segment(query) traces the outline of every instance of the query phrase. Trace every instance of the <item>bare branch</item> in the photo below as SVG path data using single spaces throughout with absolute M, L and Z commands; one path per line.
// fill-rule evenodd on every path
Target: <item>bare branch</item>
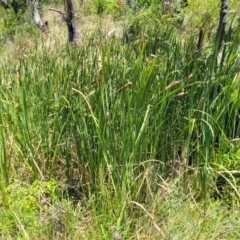
M 66 13 L 64 12 L 63 11 L 52 8 L 49 8 L 49 11 L 53 11 L 63 15 Z

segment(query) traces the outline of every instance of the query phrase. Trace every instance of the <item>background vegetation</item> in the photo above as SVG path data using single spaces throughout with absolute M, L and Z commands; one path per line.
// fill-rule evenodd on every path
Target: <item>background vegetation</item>
M 218 25 L 219 5 L 212 1 L 190 1 L 187 8 L 178 8 L 167 14 L 162 14 L 162 4 L 157 1 L 134 1 L 129 5 L 123 1 L 85 1 L 78 9 L 78 23 L 83 42 L 73 49 L 66 45 L 67 28 L 61 22 L 60 16 L 47 12 L 48 6 L 62 8 L 58 3 L 46 2 L 42 10 L 49 23 L 48 33 L 44 35 L 35 29 L 27 9 L 18 19 L 11 10 L 0 10 L 3 15 L 0 25 L 1 34 L 0 85 L 0 188 L 1 196 L 0 231 L 2 239 L 191 239 L 238 239 L 240 234 L 239 215 L 239 156 L 239 76 L 239 3 L 231 0 L 225 43 L 220 51 L 216 47 L 215 37 Z M 206 33 L 199 46 L 199 34 L 202 30 Z

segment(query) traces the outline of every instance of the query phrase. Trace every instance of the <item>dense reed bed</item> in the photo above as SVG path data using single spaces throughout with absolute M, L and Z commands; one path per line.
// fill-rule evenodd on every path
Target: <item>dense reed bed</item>
M 176 220 L 183 217 L 183 210 L 189 200 L 194 208 L 189 213 L 190 218 L 199 208 L 208 213 L 208 203 L 222 197 L 223 184 L 230 193 L 226 201 L 232 206 L 238 205 L 239 196 L 237 163 L 239 156 L 239 56 L 239 29 L 219 52 L 215 47 L 214 41 L 206 43 L 197 48 L 198 37 L 195 33 L 179 40 L 179 30 L 172 26 L 147 21 L 144 25 L 136 27 L 136 32 L 125 31 L 124 38 L 91 36 L 77 48 L 69 48 L 38 46 L 32 49 L 23 50 L 19 57 L 12 62 L 1 58 L 0 67 L 0 111 L 0 163 L 2 203 L 11 214 L 24 237 L 29 239 L 28 225 L 24 225 L 14 209 L 14 191 L 10 191 L 12 184 L 18 182 L 26 182 L 30 185 L 38 183 L 50 182 L 49 187 L 43 187 L 46 199 L 56 196 L 60 199 L 70 198 L 77 210 L 81 201 L 91 205 L 91 213 L 100 223 L 105 218 L 110 218 L 106 225 L 99 224 L 99 239 L 110 239 L 109 224 L 116 225 L 130 238 L 132 229 L 138 228 L 142 239 L 177 236 L 170 219 L 174 219 L 172 211 L 176 202 L 170 207 L 171 195 L 186 202 L 176 215 Z M 226 238 L 239 235 L 239 228 L 233 227 L 228 228 L 229 222 L 218 227 L 211 237 L 222 236 Z M 206 237 L 200 228 L 196 228 L 191 237 L 186 237 L 189 229 L 186 225 L 179 237 L 183 239 L 193 239 L 197 236 Z M 149 217 L 146 224 L 147 228 L 142 229 L 136 221 L 137 218 L 146 219 L 141 213 L 147 213 Z M 55 191 L 53 180 L 62 184 L 61 197 Z M 40 202 L 36 198 L 25 202 L 32 203 L 38 210 Z M 79 231 L 74 237 L 91 238 Z M 172 210 L 165 216 L 164 206 Z M 171 226 L 174 233 L 166 229 Z M 9 237 L 14 236 L 5 230 Z M 219 183 L 218 179 L 223 180 L 224 184 Z M 151 205 L 148 212 L 145 207 Z

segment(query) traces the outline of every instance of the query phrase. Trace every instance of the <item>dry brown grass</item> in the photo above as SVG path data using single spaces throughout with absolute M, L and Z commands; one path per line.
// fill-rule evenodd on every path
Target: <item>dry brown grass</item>
M 62 18 L 61 14 L 57 13 L 58 12 L 49 11 L 49 7 L 57 9 L 63 11 L 63 6 L 60 5 L 56 6 L 51 5 L 44 8 L 44 13 L 42 17 L 44 21 L 48 21 L 48 27 L 47 34 L 42 34 L 40 31 L 37 35 L 33 32 L 32 34 L 25 36 L 24 33 L 16 37 L 12 40 L 8 40 L 2 48 L 1 59 L 12 59 L 13 61 L 18 60 L 23 57 L 27 50 L 31 48 L 36 48 L 40 50 L 42 49 L 42 46 L 47 47 L 53 54 L 57 54 L 58 49 L 65 46 L 68 38 L 67 27 Z M 95 15 L 84 16 L 82 7 L 80 5 L 76 8 L 77 22 L 78 27 L 81 37 L 81 42 L 86 42 L 91 35 L 95 34 L 104 38 L 108 38 L 112 36 L 118 37 L 122 37 L 123 26 L 127 19 L 120 19 L 116 20 L 111 16 L 102 16 L 102 17 Z M 32 27 L 35 28 L 34 24 Z
M 84 41 L 91 35 L 96 33 L 104 37 L 108 37 L 114 35 L 118 37 L 122 36 L 123 25 L 125 21 L 124 19 L 115 20 L 112 16 L 106 16 L 102 17 L 96 15 L 92 15 L 86 16 L 83 14 L 83 10 L 80 6 L 76 8 L 76 12 L 78 29 Z M 64 23 L 60 14 L 56 12 L 49 11 L 48 8 L 50 7 L 46 7 L 44 16 L 44 20 L 49 22 L 48 36 L 47 39 L 52 45 L 57 44 L 65 44 L 67 40 L 67 28 L 65 23 Z M 57 6 L 56 9 L 63 10 L 62 6 Z

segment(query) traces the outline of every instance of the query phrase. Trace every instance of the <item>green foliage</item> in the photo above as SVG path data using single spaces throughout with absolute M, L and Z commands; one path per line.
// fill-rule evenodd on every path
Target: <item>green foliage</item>
M 129 5 L 132 5 L 138 8 L 148 8 L 153 6 L 155 7 L 160 5 L 161 3 L 162 5 L 162 1 L 156 0 L 132 0 L 132 1 L 130 0 L 129 3 Z
M 161 232 L 160 226 L 168 238 L 197 239 L 235 238 L 240 230 L 236 227 L 229 227 L 229 220 L 223 223 L 216 216 L 221 213 L 221 219 L 226 219 L 227 210 L 214 206 L 226 201 L 230 208 L 239 209 L 239 200 L 238 178 L 236 174 L 239 148 L 238 143 L 234 146 L 232 142 L 238 139 L 240 134 L 238 92 L 239 79 L 238 38 L 228 37 L 232 44 L 226 44 L 219 53 L 211 40 L 201 49 L 196 49 L 196 33 L 189 31 L 184 31 L 174 22 L 175 16 L 163 16 L 152 8 L 134 17 L 124 30 L 123 38 L 102 37 L 95 34 L 80 46 L 73 49 L 40 45 L 36 43 L 36 48 L 23 48 L 14 61 L 3 59 L 0 63 L 0 83 L 2 87 L 0 91 L 0 164 L 2 204 L 9 207 L 2 214 L 8 221 L 12 236 L 18 236 L 16 229 L 21 228 L 24 236 L 33 231 L 31 225 L 40 232 L 42 227 L 37 221 L 36 213 L 42 211 L 44 230 L 53 236 L 56 231 L 54 224 L 60 233 L 64 232 L 66 222 L 73 217 L 72 206 L 67 209 L 58 205 L 62 200 L 57 192 L 58 185 L 56 181 L 66 181 L 65 194 L 78 203 L 84 198 L 97 227 L 98 236 L 109 240 L 112 236 L 109 227 L 114 226 L 124 232 L 129 233 L 130 238 L 141 232 L 143 236 L 155 236 L 153 231 Z M 226 180 L 226 199 L 217 199 L 207 206 L 218 186 L 218 174 Z M 95 1 L 96 9 L 103 13 L 107 11 L 109 1 Z M 32 182 L 24 187 L 21 183 L 17 192 L 11 179 Z M 198 226 L 188 235 L 192 225 L 185 224 L 188 220 Z M 40 183 L 38 179 L 57 179 L 46 183 Z M 237 36 L 240 30 L 233 25 L 233 31 Z M 178 224 L 173 225 L 174 213 Z M 54 212 L 58 213 L 56 219 L 51 217 Z M 190 206 L 190 210 L 187 214 L 185 209 Z M 228 194 L 234 189 L 234 195 Z M 171 188 L 169 182 L 176 187 Z M 152 231 L 153 224 L 156 229 Z
M 40 54 L 36 51 L 26 53 L 13 68 L 19 68 L 18 73 L 5 64 L 2 79 L 18 79 L 18 81 L 10 81 L 12 92 L 2 92 L 5 100 L 2 104 L 2 108 L 9 113 L 2 121 L 8 127 L 3 130 L 3 136 L 13 136 L 15 152 L 12 158 L 17 160 L 14 167 L 18 168 L 18 158 L 24 163 L 29 174 L 35 179 L 45 176 L 57 178 L 64 176 L 71 184 L 80 181 L 82 186 L 88 183 L 88 188 L 80 187 L 79 192 L 99 192 L 101 180 L 105 176 L 118 200 L 121 201 L 123 191 L 139 192 L 139 199 L 146 198 L 145 189 L 138 189 L 138 185 L 142 181 L 139 177 L 144 169 L 143 162 L 149 159 L 156 159 L 162 163 L 155 163 L 158 177 L 168 176 L 167 164 L 176 157 L 180 145 L 188 164 L 198 167 L 203 197 L 207 190 L 207 166 L 214 161 L 215 147 L 216 142 L 221 149 L 221 138 L 235 138 L 240 132 L 233 132 L 228 121 L 230 115 L 232 121 L 238 123 L 234 104 L 229 107 L 232 91 L 228 89 L 238 69 L 238 60 L 231 58 L 237 52 L 237 45 L 232 45 L 230 49 L 226 46 L 223 56 L 227 63 L 218 66 L 214 57 L 207 52 L 203 52 L 198 56 L 193 54 L 194 44 L 191 36 L 184 44 L 179 38 L 176 28 L 143 16 L 129 38 L 124 44 L 119 40 L 114 38 L 106 42 L 101 39 L 95 39 L 98 43 L 90 41 L 79 49 L 60 51 L 59 55 L 52 55 L 47 48 Z M 80 173 L 87 165 L 87 170 L 79 175 L 73 172 Z M 11 152 L 2 157 L 7 159 Z M 155 35 L 158 28 L 162 31 Z M 96 84 L 90 84 L 95 78 Z M 12 173 L 5 173 L 6 178 Z M 175 88 L 170 86 L 176 82 Z
M 162 182 L 158 185 L 160 189 L 157 194 L 149 196 L 150 204 L 141 204 L 134 201 L 125 201 L 119 209 L 111 197 L 108 190 L 102 194 L 102 199 L 94 199 L 94 196 L 87 201 L 82 199 L 74 208 L 71 202 L 67 202 L 58 197 L 58 201 L 52 200 L 48 189 L 56 197 L 56 182 L 53 180 L 49 182 L 35 182 L 32 186 L 17 182 L 13 183 L 8 189 L 9 193 L 12 197 L 11 205 L 10 209 L 1 208 L 0 217 L 4 220 L 0 226 L 1 237 L 5 239 L 46 239 L 50 238 L 54 240 L 64 236 L 64 239 L 112 239 L 113 235 L 112 230 L 114 229 L 123 237 L 128 239 L 133 238 L 137 235 L 142 238 L 157 239 L 163 234 L 167 238 L 174 237 L 184 239 L 206 239 L 227 238 L 236 239 L 239 234 L 239 223 L 238 225 L 239 206 L 232 206 L 232 212 L 218 201 L 215 202 L 207 201 L 205 209 L 202 203 L 196 202 L 194 198 L 195 194 L 193 191 L 187 195 L 183 194 L 175 184 L 169 184 Z M 102 212 L 96 211 L 94 207 L 102 204 Z M 125 218 L 123 222 L 118 221 L 121 216 Z M 33 210 L 29 209 L 29 204 L 33 204 Z
M 55 232 L 63 233 L 70 230 L 69 224 L 72 223 L 71 214 L 71 208 L 63 201 L 60 202 L 61 196 L 61 192 L 59 191 L 60 185 L 54 180 L 47 182 L 43 182 L 36 181 L 31 185 L 24 184 L 20 182 L 16 181 L 7 189 L 10 200 L 10 207 L 5 209 L 1 205 L 1 219 L 4 219 L 5 224 L 1 224 L 0 229 L 1 233 L 5 234 L 9 233 L 13 236 L 28 236 L 28 231 L 32 236 L 37 237 L 45 233 L 54 236 Z M 16 231 L 19 227 L 21 229 L 20 233 Z M 64 229 L 68 227 L 68 230 Z
M 0 43 L 5 43 L 8 39 L 12 39 L 18 35 L 25 35 L 30 33 L 31 35 L 35 35 L 36 33 L 35 28 L 36 28 L 32 22 L 32 15 L 27 5 L 25 0 L 12 0 L 8 2 L 11 8 L 10 9 L 6 9 L 0 8 L 1 19 L 0 22 Z M 61 3 L 58 1 L 51 1 L 45 0 L 47 1 L 41 1 L 40 6 L 40 10 L 44 4 L 57 3 Z
M 2 15 L 0 22 L 0 40 L 1 42 L 5 42 L 8 37 L 12 38 L 14 35 L 16 29 L 18 25 L 18 24 L 15 13 L 14 12 L 12 9 L 7 11 L 3 9 L 0 9 L 1 17 Z
M 94 0 L 93 3 L 96 9 L 96 13 L 99 14 L 101 14 L 106 10 L 108 2 L 110 1 L 106 0 Z
M 9 209 L 10 205 L 10 199 L 7 192 L 6 188 L 0 180 L 0 190 L 2 197 L 2 202 L 4 206 L 8 209 Z
M 12 7 L 17 18 L 21 16 L 26 10 L 27 8 L 26 1 L 22 0 L 10 0 L 9 5 L 10 3 L 11 8 Z
M 125 6 L 118 5 L 117 1 L 113 0 L 93 0 L 93 1 L 84 5 L 84 10 L 86 14 L 92 13 L 100 15 L 106 14 L 110 14 L 117 17 L 123 14 L 124 10 L 125 10 Z
M 240 170 L 239 172 L 240 166 L 239 159 L 240 155 L 239 150 L 239 146 L 238 139 L 234 140 L 231 145 L 230 148 L 226 149 L 223 151 L 225 149 L 221 149 L 222 151 L 218 156 L 216 160 L 217 165 L 213 165 L 216 172 L 216 178 L 215 183 L 217 188 L 216 189 L 213 196 L 218 199 L 221 199 L 223 204 L 227 205 L 229 207 L 234 207 L 239 205 L 240 190 L 239 185 L 240 187 Z
M 15 12 L 13 8 L 7 10 L 1 9 L 0 8 L 0 12 L 2 17 L 0 21 L 0 43 L 5 43 L 9 39 L 14 39 L 18 34 L 23 35 L 25 34 L 25 36 L 30 33 L 30 34 L 34 35 L 35 31 L 35 27 L 32 23 L 31 21 L 32 17 L 29 13 L 24 11 L 27 10 L 23 8 L 19 9 L 17 13 Z

